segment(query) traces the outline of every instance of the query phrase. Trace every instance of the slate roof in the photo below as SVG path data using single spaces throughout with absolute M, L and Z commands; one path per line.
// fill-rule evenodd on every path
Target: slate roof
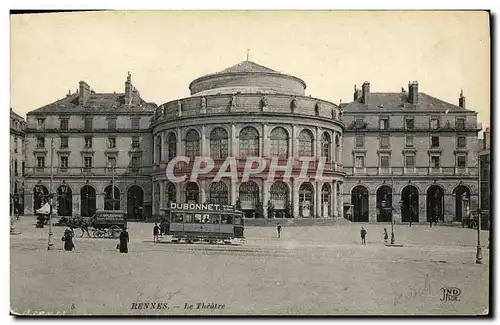
M 417 106 L 408 102 L 408 92 L 401 92 L 399 93 L 370 93 L 368 103 L 363 103 L 361 98 L 358 99 L 346 105 L 342 105 L 344 112 L 348 113 L 351 112 L 360 112 L 377 110 L 386 111 L 401 111 L 409 109 L 419 110 L 440 111 L 444 111 L 448 110 L 452 111 L 471 112 L 475 111 L 465 109 L 453 104 L 441 100 L 425 93 L 419 92 Z
M 105 112 L 133 112 L 152 111 L 156 108 L 156 104 L 144 102 L 141 98 L 141 105 L 137 106 L 125 106 L 125 93 L 91 93 L 87 102 L 84 107 L 78 104 L 78 93 L 73 93 L 75 94 L 68 95 L 64 98 L 39 108 L 29 113 L 67 113 L 90 112 L 100 113 Z

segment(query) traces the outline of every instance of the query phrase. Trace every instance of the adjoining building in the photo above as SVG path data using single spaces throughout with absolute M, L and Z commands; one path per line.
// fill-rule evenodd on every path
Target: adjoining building
M 483 139 L 480 139 L 479 143 L 480 145 L 479 151 L 480 173 L 480 208 L 482 211 L 482 216 L 488 216 L 488 221 L 491 215 L 491 203 L 492 199 L 491 186 L 491 171 L 490 173 L 491 165 L 491 134 L 489 126 L 485 131 L 483 135 Z
M 10 108 L 10 158 L 11 180 L 10 192 L 11 196 L 10 212 L 12 213 L 12 208 L 17 209 L 19 214 L 24 214 L 24 180 L 25 158 L 25 130 L 26 124 L 24 118 L 14 112 L 12 108 Z
M 170 101 L 158 107 L 152 125 L 154 141 L 153 194 L 153 213 L 158 214 L 160 209 L 172 202 L 233 204 L 242 209 L 248 217 L 321 217 L 342 216 L 342 196 L 344 177 L 342 170 L 342 152 L 341 148 L 343 129 L 339 107 L 333 103 L 305 95 L 306 83 L 299 78 L 278 72 L 250 61 L 244 61 L 223 71 L 198 78 L 189 85 L 191 96 Z M 270 181 L 264 176 L 256 175 L 243 183 L 241 173 L 247 158 L 257 156 L 270 160 L 277 156 L 279 166 L 292 161 L 294 172 L 300 171 L 299 158 L 310 157 L 315 165 L 320 157 L 325 157 L 326 163 L 323 175 L 330 177 L 332 181 L 317 180 L 311 174 L 309 180 L 299 180 L 297 176 L 287 180 L 278 177 Z M 190 175 L 194 156 L 212 157 L 218 169 L 227 157 L 236 157 L 239 180 L 233 182 L 229 179 L 214 180 L 216 171 L 202 175 L 197 180 L 174 183 L 167 179 L 165 171 L 167 163 L 177 156 L 186 156 L 192 158 L 191 162 L 176 171 Z
M 26 198 L 25 213 L 30 215 L 45 202 L 49 193 L 54 193 L 57 197 L 57 212 L 59 216 L 70 216 L 74 215 L 91 216 L 96 209 L 104 209 L 127 210 L 131 218 L 150 214 L 151 204 L 151 151 L 152 137 L 150 129 L 151 118 L 156 108 L 155 104 L 146 102 L 141 98 L 139 92 L 132 84 L 130 74 L 127 75 L 124 93 L 97 93 L 84 81 L 80 81 L 76 92 L 69 92 L 64 98 L 27 113 L 25 189 Z M 50 190 L 51 166 L 54 166 L 53 187 Z
M 371 93 L 369 82 L 365 82 L 360 90 L 355 87 L 353 102 L 344 106 L 343 121 L 346 127 L 343 145 L 344 170 L 346 174 L 346 190 L 343 200 L 349 204 L 353 221 L 371 222 L 389 221 L 395 208 L 401 222 L 425 222 L 435 217 L 439 220 L 448 222 L 461 221 L 468 208 L 477 206 L 478 184 L 478 165 L 477 136 L 481 128 L 477 121 L 477 113 L 466 108 L 465 98 L 461 92 L 458 106 L 443 101 L 419 91 L 419 86 L 417 82 L 408 83 L 408 89 L 393 93 Z

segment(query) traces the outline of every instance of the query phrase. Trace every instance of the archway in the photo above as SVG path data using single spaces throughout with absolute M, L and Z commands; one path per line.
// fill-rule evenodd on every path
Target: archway
M 376 195 L 377 217 L 377 222 L 388 222 L 392 221 L 393 211 L 392 209 L 394 208 L 393 201 L 392 189 L 390 186 L 384 185 L 377 189 Z
M 314 189 L 311 183 L 306 182 L 302 183 L 299 189 L 299 213 L 300 217 L 314 217 Z
M 291 217 L 291 213 L 292 213 L 290 204 L 289 195 L 289 188 L 284 182 L 280 181 L 276 181 L 271 185 L 270 192 L 270 199 L 274 209 L 274 217 L 279 218 L 287 218 Z M 273 217 L 268 215 L 268 219 L 269 218 Z
M 466 217 L 468 210 L 470 211 L 470 201 L 471 195 L 469 188 L 463 185 L 460 185 L 455 188 L 453 192 L 453 196 L 455 200 L 455 221 L 462 221 L 463 218 Z
M 427 209 L 426 218 L 428 223 L 436 217 L 437 220 L 444 221 L 444 213 L 443 209 L 444 205 L 444 191 L 439 185 L 433 185 L 428 188 L 426 195 Z
M 143 211 L 144 195 L 144 191 L 140 186 L 134 185 L 128 189 L 127 194 L 127 214 L 129 218 L 138 219 L 143 219 Z
M 220 181 L 216 182 L 210 183 L 209 194 L 210 200 L 209 198 L 210 203 L 215 204 L 221 204 L 225 205 L 229 204 L 229 193 L 227 185 L 223 182 Z
M 241 209 L 245 214 L 246 217 L 255 217 L 256 208 L 258 203 L 260 199 L 259 187 L 255 182 L 251 181 L 243 182 L 239 187 L 239 200 Z
M 171 182 L 167 182 L 166 185 L 165 191 L 166 195 L 166 206 L 169 207 L 170 205 L 170 203 L 176 202 L 176 186 L 175 184 Z
M 114 195 L 113 193 L 113 189 L 111 185 L 109 185 L 105 188 L 104 193 L 104 210 L 120 210 L 120 192 L 118 188 L 119 187 L 114 186 Z
M 33 207 L 34 207 L 34 211 L 41 208 L 48 200 L 47 196 L 49 193 L 48 189 L 43 185 L 37 184 L 34 188 L 33 194 L 34 192 L 33 198 L 34 202 Z
M 321 217 L 327 218 L 331 216 L 332 216 L 331 209 L 331 195 L 332 197 L 331 187 L 329 183 L 325 183 L 322 187 L 321 192 Z
M 72 191 L 70 187 L 65 184 L 62 185 L 57 188 L 57 195 L 58 207 L 57 212 L 58 216 L 72 216 Z
M 86 185 L 81 188 L 80 193 L 80 213 L 82 217 L 91 217 L 95 214 L 96 210 L 96 191 L 93 187 L 89 185 Z
M 410 221 L 418 223 L 419 219 L 419 193 L 417 188 L 413 185 L 409 185 L 404 187 L 402 191 L 401 196 L 403 202 L 402 215 L 402 222 L 408 222 Z
M 186 203 L 199 203 L 199 188 L 196 182 L 189 182 L 188 184 L 187 182 L 185 189 Z
M 357 222 L 369 222 L 369 196 L 368 189 L 361 185 L 357 185 L 352 189 L 351 194 L 351 203 L 353 206 L 353 216 L 352 221 Z

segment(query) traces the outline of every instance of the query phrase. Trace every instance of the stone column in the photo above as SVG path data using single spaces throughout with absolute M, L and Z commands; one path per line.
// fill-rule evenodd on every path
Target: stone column
M 339 217 L 342 218 L 344 217 L 344 208 L 343 210 L 344 202 L 344 184 L 343 182 L 339 182 L 340 186 L 339 190 L 340 190 L 339 196 L 338 213 Z
M 315 216 L 319 218 L 323 217 L 323 214 L 321 213 L 322 209 L 322 198 L 321 191 L 323 182 L 317 181 L 315 185 L 316 185 L 315 195 L 315 203 L 316 201 L 315 207 L 316 205 L 315 212 Z
M 418 200 L 419 208 L 418 207 L 419 212 L 418 219 L 419 219 L 418 223 L 422 224 L 426 223 L 427 206 L 426 203 L 426 193 L 419 193 L 419 202 Z
M 293 179 L 292 184 L 292 198 L 293 209 L 292 207 L 294 218 L 298 218 L 299 216 L 299 182 L 296 180 L 298 179 Z
M 270 192 L 269 194 L 270 184 L 265 180 L 263 180 L 263 202 L 264 214 L 264 218 L 272 218 L 272 216 L 268 216 L 267 210 L 268 206 L 268 202 L 270 198 Z
M 330 156 L 333 167 L 335 168 L 336 164 L 336 153 L 335 155 L 336 150 L 336 146 L 335 142 L 336 134 L 338 134 L 334 131 L 332 134 L 331 142 L 332 140 L 331 151 Z
M 314 156 L 319 158 L 320 156 L 321 158 L 321 128 L 317 127 L 316 126 L 315 139 L 315 151 Z
M 160 202 L 159 207 L 160 209 L 165 207 L 165 188 L 166 186 L 165 181 L 161 181 L 159 182 L 160 186 Z M 161 212 L 160 210 L 159 212 Z
M 369 201 L 368 199 L 369 207 L 369 223 L 375 223 L 377 222 L 376 213 L 377 212 L 376 207 L 376 195 L 371 193 L 369 193 Z
M 399 205 L 399 203 L 401 199 L 401 194 L 398 192 L 394 191 L 393 200 L 392 202 L 394 210 L 393 212 L 394 222 L 397 224 L 401 224 L 402 222 L 402 217 L 401 208 Z
M 183 155 L 182 145 L 182 141 L 181 128 L 177 128 L 177 137 L 176 152 L 176 156 L 180 156 Z
M 153 215 L 156 215 L 157 213 L 157 208 L 156 195 L 155 190 L 156 192 L 156 182 L 152 182 L 152 211 Z
M 78 190 L 78 193 L 72 196 L 72 214 L 73 216 L 78 215 L 80 215 L 80 207 L 81 201 L 80 197 L 80 193 Z
M 161 154 L 159 158 L 159 162 L 162 163 L 160 162 L 166 161 L 166 144 L 165 142 L 166 136 L 165 132 L 167 131 L 163 131 L 162 133 L 161 131 Z
M 204 125 L 202 125 L 201 130 L 201 156 L 204 157 L 208 156 L 209 155 L 209 151 L 207 146 L 206 131 L 206 126 Z
M 292 151 L 291 151 L 293 159 L 297 159 L 298 157 L 298 151 L 297 132 L 297 127 L 298 126 L 294 125 L 292 127 Z
M 205 179 L 201 179 L 200 182 L 200 203 L 204 204 L 207 200 L 206 195 L 206 189 L 205 191 L 206 185 L 206 181 Z
M 332 217 L 336 218 L 339 214 L 338 211 L 337 198 L 338 200 L 337 185 L 337 181 L 334 180 L 332 183 L 332 188 L 333 186 L 332 193 L 332 198 L 331 211 Z
M 444 206 L 443 208 L 444 212 L 445 222 L 449 222 L 453 221 L 454 218 L 456 213 L 455 210 L 455 197 L 451 194 L 445 194 L 444 197 Z
M 182 186 L 183 183 L 174 183 L 176 187 L 176 203 L 183 203 L 182 198 L 181 192 Z
M 231 124 L 231 138 L 230 149 L 231 147 L 230 153 L 232 157 L 237 157 L 238 155 L 237 145 L 237 141 L 236 126 L 233 124 Z
M 231 201 L 231 205 L 235 206 L 236 205 L 237 197 L 237 189 L 238 183 L 236 182 L 231 181 L 230 185 L 231 197 L 230 196 Z
M 339 138 L 339 153 L 337 159 L 337 164 L 338 166 L 342 166 L 343 164 L 343 147 L 342 143 L 343 135 L 340 135 Z
M 267 138 L 268 140 L 268 130 L 269 128 L 267 124 L 263 124 L 263 130 L 262 137 L 263 147 L 261 156 L 265 156 L 263 157 L 269 156 L 269 144 L 270 146 L 269 140 L 266 141 Z

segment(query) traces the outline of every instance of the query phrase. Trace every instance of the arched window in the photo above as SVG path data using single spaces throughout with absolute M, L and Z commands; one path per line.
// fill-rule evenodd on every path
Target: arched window
M 275 181 L 272 185 L 270 189 L 270 198 L 272 203 L 275 210 L 283 210 L 287 209 L 287 205 L 290 203 L 289 198 L 289 191 L 288 187 L 284 182 L 280 181 Z
M 257 203 L 259 200 L 259 188 L 256 183 L 252 181 L 248 181 L 241 184 L 239 188 L 239 197 L 241 205 L 242 210 L 252 210 L 256 208 Z
M 192 161 L 196 156 L 199 156 L 200 152 L 200 141 L 198 132 L 195 130 L 191 130 L 187 133 L 186 138 L 186 147 L 185 152 L 187 157 L 190 157 Z
M 185 186 L 186 203 L 199 203 L 199 188 L 197 184 L 193 182 L 190 182 Z
M 287 131 L 281 127 L 277 127 L 272 130 L 270 135 L 271 143 L 271 152 L 272 156 L 276 156 L 282 159 L 286 159 L 288 156 L 288 141 L 289 139 Z
M 340 157 L 340 150 L 341 146 L 340 141 L 340 137 L 341 136 L 337 135 L 335 137 L 335 160 L 338 162 L 342 161 L 342 157 Z
M 223 128 L 217 127 L 210 134 L 210 155 L 212 159 L 217 160 L 225 160 L 228 156 L 228 135 L 227 131 Z
M 14 175 L 17 176 L 18 176 L 18 162 L 16 158 L 14 161 Z
M 215 204 L 229 204 L 229 194 L 227 185 L 224 182 L 220 181 L 218 182 L 214 182 L 210 184 L 210 203 Z
M 313 137 L 312 133 L 308 130 L 302 130 L 299 135 L 299 156 L 304 157 L 309 157 L 313 156 Z
M 177 138 L 175 134 L 174 133 L 170 133 L 167 140 L 168 146 L 168 155 L 167 160 L 170 161 L 176 157 L 177 145 Z
M 162 150 L 162 146 L 161 135 L 158 135 L 156 138 L 155 156 L 155 163 L 157 163 L 161 162 Z
M 239 156 L 242 158 L 251 157 L 255 157 L 259 156 L 259 135 L 256 129 L 252 127 L 245 127 L 240 131 L 239 140 L 239 150 L 240 148 Z
M 330 159 L 330 155 L 331 149 L 330 151 L 331 146 L 331 142 L 330 137 L 328 133 L 324 132 L 321 139 L 322 150 L 321 155 L 322 157 L 326 157 L 326 161 L 328 162 L 332 159 Z
M 166 185 L 165 191 L 167 204 L 169 203 L 176 202 L 176 185 L 171 182 L 167 182 Z M 168 204 L 167 207 L 169 207 Z

